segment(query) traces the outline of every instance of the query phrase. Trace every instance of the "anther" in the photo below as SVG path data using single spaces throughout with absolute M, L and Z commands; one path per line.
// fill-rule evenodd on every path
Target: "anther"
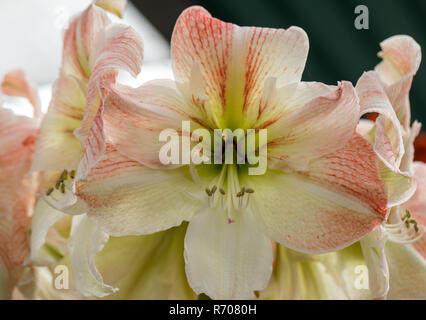
M 410 222 L 409 223 L 413 224 L 414 229 L 417 234 L 419 230 L 417 221 L 413 219 L 412 219 L 408 221 Z
M 75 170 L 71 170 L 70 173 L 70 178 L 73 179 L 75 178 L 76 171 Z
M 210 191 L 212 195 L 213 194 L 216 192 L 217 188 L 217 187 L 215 184 Z
M 223 195 L 225 195 L 225 190 L 223 188 L 219 188 L 219 192 Z
M 411 218 L 411 214 L 409 210 L 406 210 L 406 214 L 402 217 L 401 216 L 401 220 L 410 219 Z
M 209 188 L 206 188 L 205 190 L 206 194 L 210 197 L 212 194 Z
M 64 193 L 65 193 L 65 185 L 62 181 L 61 188 L 61 192 Z
M 55 189 L 59 189 L 60 187 L 61 181 L 59 178 L 56 182 L 55 187 Z
M 68 172 L 65 168 L 61 174 L 60 178 L 58 179 L 62 181 L 67 180 L 68 174 Z
M 250 188 L 247 188 L 245 191 L 245 192 L 250 194 L 254 193 L 254 190 Z
M 52 187 L 51 187 L 47 190 L 46 195 L 48 196 L 53 192 L 54 188 Z

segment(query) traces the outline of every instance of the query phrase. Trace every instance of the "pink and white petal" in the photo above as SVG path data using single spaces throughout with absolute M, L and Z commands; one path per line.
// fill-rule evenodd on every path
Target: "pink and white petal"
M 417 189 L 413 197 L 411 197 L 407 203 L 407 207 L 410 211 L 414 219 L 424 228 L 426 228 L 426 164 L 419 162 L 414 162 L 414 179 L 417 185 Z M 413 243 L 413 247 L 426 259 L 426 234 L 421 239 Z
M 421 62 L 421 48 L 417 42 L 409 36 L 405 35 L 396 35 L 385 40 L 380 44 L 382 51 L 379 55 L 384 60 L 376 66 L 376 70 L 385 84 L 390 85 L 400 80 L 407 75 L 413 76 L 417 71 Z
M 14 96 L 26 98 L 32 105 L 34 109 L 34 118 L 38 118 L 41 114 L 41 102 L 38 93 L 36 85 L 30 81 L 26 78 L 24 72 L 21 70 L 14 70 L 7 73 L 4 77 L 1 86 L 3 93 L 10 96 Z
M 100 159 L 104 153 L 106 148 L 106 139 L 104 131 L 103 112 L 103 106 L 101 106 L 98 111 L 89 132 L 83 154 L 83 157 L 79 164 L 75 181 L 84 180 L 92 169 Z
M 414 162 L 414 179 L 417 185 L 417 189 L 413 197 L 411 197 L 407 204 L 408 207 L 412 213 L 415 218 L 420 223 L 424 226 L 426 226 L 426 164 L 419 162 Z
M 406 299 L 422 299 L 422 300 L 426 299 L 426 274 L 424 271 L 426 267 L 426 259 L 419 254 L 411 245 L 404 245 L 388 241 L 385 248 L 385 253 L 388 261 L 389 271 L 389 290 L 388 299 L 399 299 L 397 300 Z
M 88 215 L 110 235 L 116 236 L 149 234 L 179 225 L 185 220 L 189 220 L 200 204 L 185 197 L 185 192 L 194 194 L 200 189 L 193 181 L 187 168 L 171 170 L 156 170 L 150 169 L 120 154 L 112 145 L 108 144 L 104 155 L 89 174 L 86 181 L 80 181 L 76 183 L 76 194 L 86 205 Z
M 170 130 L 180 139 L 183 134 L 190 134 L 188 133 L 183 133 L 182 122 L 192 119 L 191 124 L 192 129 L 199 127 L 202 120 L 190 116 L 193 110 L 187 105 L 182 96 L 176 89 L 173 81 L 169 80 L 157 80 L 146 84 L 136 89 L 128 88 L 122 88 L 118 89 L 112 88 L 105 104 L 103 115 L 105 133 L 107 137 L 122 154 L 149 167 L 157 168 L 166 166 L 160 162 L 159 156 L 159 152 L 164 143 L 159 140 L 160 133 L 166 128 Z
M 370 144 L 356 133 L 343 148 L 333 153 L 311 162 L 308 171 L 302 172 L 285 173 L 280 171 L 271 171 L 263 176 L 250 176 L 246 183 L 255 190 L 254 199 L 252 208 L 256 218 L 266 233 L 274 240 L 294 250 L 309 253 L 321 253 L 341 249 L 359 240 L 384 221 L 387 211 L 387 198 L 385 184 L 380 178 L 377 158 Z
M 60 211 L 56 210 L 50 206 L 42 198 L 37 201 L 34 211 L 34 215 L 32 216 L 31 239 L 31 263 L 38 265 L 43 265 L 48 264 L 52 261 L 43 253 L 43 247 L 46 242 L 46 238 L 50 228 L 57 222 L 61 219 L 65 217 L 66 215 Z
M 91 68 L 90 61 L 94 59 L 91 55 L 99 53 L 95 50 L 97 42 L 96 36 L 111 23 L 105 11 L 104 10 L 93 5 L 90 5 L 87 9 L 73 19 L 70 24 L 64 35 L 62 62 L 62 66 L 61 71 L 66 74 L 80 79 L 88 79 L 91 74 Z
M 230 113 L 247 110 L 261 93 L 267 77 L 276 77 L 279 86 L 300 81 L 305 64 L 309 46 L 306 34 L 302 29 L 295 27 L 287 29 L 276 29 L 249 27 L 241 27 L 215 19 L 204 9 L 198 6 L 194 6 L 185 10 L 179 17 L 174 30 L 171 44 L 173 68 L 177 81 L 185 83 L 190 82 L 192 66 L 196 63 L 200 65 L 205 85 L 205 93 L 209 98 L 219 102 L 223 107 L 228 108 Z
M 30 165 L 27 164 L 25 172 L 23 172 L 22 181 L 18 188 L 19 192 L 18 197 L 13 207 L 13 218 L 12 233 L 10 241 L 10 257 L 13 262 L 18 265 L 24 265 L 27 261 L 30 255 L 30 239 L 31 217 L 33 213 L 35 202 L 36 194 L 38 187 L 37 181 L 35 176 L 29 174 Z
M 386 91 L 398 117 L 405 129 L 409 128 L 410 120 L 410 109 L 408 97 L 413 78 L 419 68 L 421 60 L 421 49 L 419 45 L 415 40 L 408 36 L 402 35 L 398 35 L 387 39 L 381 43 L 382 52 L 379 54 L 384 60 L 375 68 L 386 87 Z
M 55 82 L 53 90 L 53 97 L 47 113 L 43 119 L 37 139 L 32 170 L 35 171 L 52 170 L 75 169 L 82 156 L 82 148 L 80 142 L 73 134 L 74 130 L 81 126 L 81 122 L 83 117 L 85 104 L 85 89 L 76 78 L 61 74 L 57 81 Z
M 100 229 L 95 222 L 85 215 L 81 215 L 73 218 L 71 233 L 68 244 L 69 248 L 70 259 L 73 271 L 75 289 L 85 296 L 91 296 L 102 297 L 115 292 L 119 290 L 104 283 L 100 274 L 96 268 L 95 261 L 95 255 L 100 251 L 108 240 L 109 236 Z
M 0 266 L 2 273 L 0 288 L 0 295 L 5 298 L 9 298 L 13 287 L 17 282 L 22 272 L 22 264 L 26 261 L 29 251 L 28 241 L 29 221 L 35 194 L 35 182 L 29 173 L 34 147 L 36 128 L 36 121 L 26 117 L 16 116 L 9 110 L 0 108 L 0 226 Z
M 379 226 L 360 241 L 362 251 L 368 271 L 369 287 L 371 299 L 386 299 L 389 289 L 389 273 L 388 264 L 385 253 L 385 247 L 387 239 L 385 227 Z
M 127 0 L 94 0 L 94 4 L 104 9 L 105 10 L 110 12 L 116 15 L 120 18 L 122 18 L 125 8 L 126 8 Z
M 393 171 L 399 172 L 399 167 L 404 153 L 403 134 L 403 130 L 385 90 L 380 82 L 378 74 L 374 72 L 367 72 L 362 75 L 356 86 L 356 90 L 360 100 L 361 115 L 374 112 L 381 114 L 376 121 L 377 128 L 375 134 L 374 148 L 381 160 Z
M 331 86 L 318 82 L 307 82 L 293 83 L 289 85 L 278 88 L 276 86 L 276 78 L 269 78 L 265 84 L 265 89 L 263 92 L 259 102 L 259 111 L 263 111 L 257 121 L 255 127 L 268 128 L 268 135 L 269 139 L 277 138 L 282 136 L 285 129 L 281 127 L 282 124 L 287 116 L 303 108 L 304 106 L 317 98 L 331 94 L 337 90 L 338 86 Z M 273 116 L 269 116 L 268 114 L 273 114 Z
M 292 170 L 305 170 L 311 160 L 333 152 L 341 148 L 352 138 L 359 120 L 359 109 L 358 98 L 352 85 L 348 82 L 341 82 L 334 90 L 323 95 L 314 98 L 300 107 L 289 107 L 290 112 L 272 125 L 268 127 L 268 147 L 269 167 L 273 169 Z M 319 91 L 329 91 L 318 83 L 302 87 L 305 94 L 310 95 L 309 90 L 312 86 L 321 88 L 314 90 L 315 94 Z M 300 93 L 296 97 L 304 94 Z M 300 97 L 296 101 L 301 101 Z
M 415 151 L 414 142 L 421 130 L 422 124 L 415 120 L 411 126 L 407 130 L 406 135 L 404 138 L 404 143 L 405 153 L 402 159 L 400 168 L 402 172 L 407 172 L 410 176 L 414 176 L 414 168 L 413 164 Z
M 18 282 L 19 278 L 23 271 L 22 267 L 15 264 L 10 258 L 10 248 L 12 229 L 13 222 L 11 210 L 5 212 L 5 208 L 3 204 L 4 200 L 0 200 L 0 208 L 3 212 L 0 212 L 0 300 L 6 299 L 10 299 L 12 292 L 13 288 L 16 284 Z
M 272 271 L 273 258 L 271 241 L 258 229 L 250 213 L 246 211 L 237 217 L 235 223 L 229 223 L 226 214 L 222 211 L 217 211 L 213 209 L 204 210 L 194 215 L 189 224 L 185 238 L 185 249 L 184 253 L 186 265 L 186 274 L 191 288 L 198 294 L 204 293 L 213 299 L 245 299 L 254 298 L 254 290 L 263 290 L 268 284 Z
M 357 126 L 356 131 L 359 135 L 364 136 L 374 127 L 375 123 L 374 121 L 367 119 L 360 119 L 360 120 Z
M 104 30 L 100 31 L 96 39 L 96 46 L 93 50 L 97 53 L 91 56 L 90 65 L 94 65 L 91 69 L 91 76 L 88 85 L 86 107 L 84 117 L 80 128 L 75 131 L 75 135 L 79 138 L 83 145 L 86 144 L 90 129 L 93 125 L 93 121 L 100 107 L 105 101 L 110 86 L 115 83 L 119 70 L 123 70 L 128 72 L 135 78 L 140 71 L 143 57 L 143 47 L 141 39 L 133 29 L 129 27 L 120 25 L 112 25 Z
M 25 161 L 31 161 L 31 156 L 34 150 L 35 137 L 37 133 L 37 124 L 35 120 L 24 116 L 16 116 L 11 110 L 5 109 L 0 107 L 0 169 L 9 166 L 23 166 Z
M 390 169 L 384 164 L 380 160 L 379 166 L 381 179 L 385 182 L 386 186 L 388 202 L 388 206 L 389 208 L 397 206 L 402 204 L 408 201 L 412 197 L 416 190 L 416 184 L 413 178 L 409 175 L 400 173 L 396 173 Z

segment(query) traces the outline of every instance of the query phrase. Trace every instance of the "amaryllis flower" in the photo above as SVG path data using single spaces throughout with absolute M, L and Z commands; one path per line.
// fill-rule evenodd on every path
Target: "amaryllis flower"
M 41 181 L 41 197 L 37 204 L 32 225 L 31 245 L 33 262 L 43 264 L 51 262 L 43 260 L 40 255 L 44 248 L 45 240 L 51 226 L 65 218 L 67 214 L 80 214 L 78 221 L 84 219 L 84 208 L 73 195 L 74 179 L 81 174 L 79 167 L 86 145 L 89 144 L 92 152 L 94 145 L 87 142 L 86 129 L 90 131 L 91 126 L 95 125 L 93 116 L 102 105 L 105 98 L 105 87 L 115 82 L 119 69 L 125 70 L 135 76 L 139 73 L 142 59 L 142 43 L 132 28 L 112 23 L 104 10 L 91 4 L 85 11 L 73 18 L 64 36 L 64 46 L 60 74 L 53 87 L 52 98 L 48 111 L 43 119 L 37 139 L 32 170 L 43 173 Z M 97 282 L 93 279 L 84 278 L 85 271 L 90 269 L 91 260 L 85 259 L 85 253 L 91 244 L 82 240 L 82 235 L 77 232 L 75 236 L 79 241 L 72 243 L 70 253 L 75 275 L 77 289 L 81 287 L 84 294 L 96 294 L 101 295 L 115 291 L 108 286 L 95 287 L 92 292 L 86 292 L 84 288 L 91 285 L 90 280 Z M 113 12 L 121 14 L 126 1 L 95 1 Z M 100 236 L 104 240 L 95 245 L 94 253 L 100 250 L 107 238 Z M 74 229 L 84 233 L 84 228 Z M 82 129 L 77 136 L 76 129 Z M 69 230 L 71 220 L 67 221 Z M 93 153 L 91 160 L 96 161 Z M 91 227 L 89 222 L 85 227 Z
M 368 108 L 372 106 L 380 107 L 392 105 L 398 118 L 399 126 L 387 119 L 377 118 L 375 124 L 365 119 L 360 128 L 372 143 L 380 147 L 375 149 L 382 155 L 381 176 L 386 181 L 393 180 L 394 193 L 400 196 L 389 203 L 390 213 L 386 222 L 361 241 L 364 256 L 369 270 L 371 294 L 373 298 L 426 298 L 426 275 L 424 271 L 426 264 L 424 253 L 425 248 L 424 223 L 424 207 L 426 198 L 424 192 L 424 165 L 414 163 L 414 141 L 420 130 L 420 124 L 416 121 L 411 125 L 409 97 L 409 92 L 413 78 L 419 67 L 421 59 L 421 48 L 410 36 L 394 36 L 382 42 L 382 62 L 376 67 L 376 71 L 365 73 L 358 82 L 357 89 L 360 95 L 360 101 L 361 107 Z M 391 172 L 386 168 L 393 168 L 397 175 Z
M 273 257 L 272 240 L 298 251 L 312 253 L 328 252 L 343 248 L 359 240 L 384 221 L 387 211 L 387 193 L 378 168 L 378 160 L 372 146 L 355 131 L 361 113 L 355 89 L 349 82 L 342 82 L 336 87 L 314 82 L 300 82 L 308 51 L 308 39 L 303 29 L 292 27 L 286 30 L 238 26 L 215 19 L 202 7 L 191 7 L 183 12 L 176 23 L 171 43 L 173 67 L 176 80 L 155 80 L 133 90 L 112 85 L 101 110 L 96 117 L 98 137 L 106 136 L 104 156 L 76 184 L 76 194 L 86 205 L 88 217 L 111 236 L 147 235 L 189 222 L 185 237 L 186 274 L 190 285 L 197 294 L 204 293 L 213 298 L 253 298 L 253 291 L 265 288 L 271 276 Z M 189 121 L 191 129 L 202 128 L 213 134 L 213 129 L 267 129 L 267 172 L 262 175 L 249 175 L 250 164 L 215 164 L 164 165 L 158 156 L 163 145 L 158 136 L 165 129 L 176 132 L 179 140 L 187 136 L 197 139 L 196 135 L 182 129 L 182 121 Z M 222 152 L 215 149 L 213 155 Z
M 10 297 L 14 288 L 18 283 L 24 271 L 24 266 L 29 255 L 29 230 L 37 186 L 37 182 L 34 176 L 29 173 L 34 150 L 35 139 L 38 127 L 38 120 L 40 104 L 36 88 L 26 80 L 22 71 L 17 70 L 6 74 L 2 83 L 2 91 L 8 95 L 25 97 L 33 104 L 35 117 L 31 118 L 23 116 L 17 116 L 10 110 L 0 107 L 0 190 L 1 194 L 0 201 L 0 299 L 6 299 Z

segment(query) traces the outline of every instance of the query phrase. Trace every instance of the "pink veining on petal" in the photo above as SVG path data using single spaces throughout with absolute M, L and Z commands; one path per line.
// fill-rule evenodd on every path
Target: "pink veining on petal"
M 0 107 L 0 228 L 0 260 L 5 266 L 8 272 L 10 291 L 17 282 L 21 274 L 23 265 L 29 254 L 29 239 L 30 217 L 32 213 L 37 185 L 35 178 L 29 172 L 33 155 L 35 138 L 37 130 L 37 121 L 29 118 L 15 115 L 9 110 L 4 109 Z
M 14 96 L 26 98 L 32 105 L 34 109 L 34 118 L 38 118 L 41 114 L 41 104 L 37 89 L 35 85 L 30 81 L 26 78 L 24 72 L 21 70 L 14 70 L 7 73 L 4 77 L 1 86 L 3 93 L 10 96 Z

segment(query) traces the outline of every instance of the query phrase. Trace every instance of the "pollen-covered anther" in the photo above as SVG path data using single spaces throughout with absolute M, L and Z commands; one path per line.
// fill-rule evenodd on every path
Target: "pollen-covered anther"
M 411 214 L 409 210 L 406 210 L 406 214 L 400 218 L 402 219 L 400 220 L 404 221 L 405 219 L 409 219 L 411 218 Z
M 66 181 L 68 177 L 68 173 L 67 169 L 64 169 L 60 176 L 59 180 L 64 181 L 65 179 Z
M 55 188 L 51 187 L 47 190 L 46 195 L 48 196 L 55 190 L 53 189 Z
M 218 186 L 214 185 L 211 190 L 212 195 L 214 195 L 215 191 L 216 193 L 217 188 L 217 187 Z
M 59 177 L 55 183 L 54 187 L 50 187 L 46 192 L 46 196 L 50 196 L 53 193 L 54 189 L 59 190 L 60 190 L 61 193 L 65 193 L 65 191 L 69 190 L 66 185 L 66 181 L 70 179 L 73 180 L 75 177 L 76 171 L 74 170 L 69 171 L 66 169 L 64 169 Z
M 209 207 L 213 207 L 214 205 L 214 195 L 217 189 L 217 186 L 215 185 L 210 189 L 207 187 L 205 190 L 206 193 L 208 197 L 208 205 Z

